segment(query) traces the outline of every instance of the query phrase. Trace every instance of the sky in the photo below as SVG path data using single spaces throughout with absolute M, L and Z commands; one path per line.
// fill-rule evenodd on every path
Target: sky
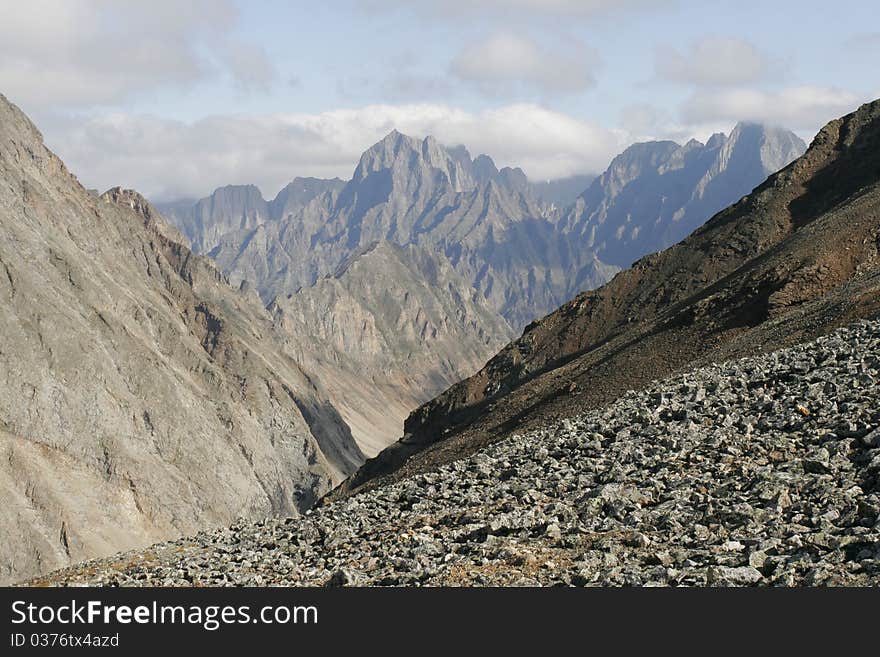
M 880 11 L 875 0 L 852 0 L 838 6 L 820 1 L 686 0 L 326 0 L 322 1 L 140 0 L 0 0 L 0 92 L 30 115 L 51 147 L 86 186 L 103 190 L 115 185 L 134 188 L 156 201 L 202 197 L 224 184 L 256 183 L 269 199 L 294 176 L 350 177 L 362 152 L 393 129 L 491 155 L 499 166 L 521 166 L 533 181 L 601 171 L 630 143 L 651 139 L 703 139 L 744 119 L 785 126 L 809 141 L 822 124 L 880 96 Z

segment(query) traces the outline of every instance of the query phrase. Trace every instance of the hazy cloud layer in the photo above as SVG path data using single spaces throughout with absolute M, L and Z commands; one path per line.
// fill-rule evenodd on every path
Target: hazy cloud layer
M 501 16 L 508 16 L 510 11 L 542 16 L 588 16 L 603 13 L 668 6 L 671 0 L 361 0 L 357 3 L 370 12 L 378 9 L 401 8 L 427 10 L 435 14 L 454 18 L 465 12 L 495 13 Z
M 710 37 L 696 41 L 684 52 L 670 46 L 657 47 L 655 54 L 655 70 L 661 78 L 677 82 L 699 85 L 745 85 L 761 81 L 770 75 L 777 66 L 767 55 L 745 40 L 727 37 Z
M 243 87 L 265 86 L 275 74 L 272 65 L 260 47 L 241 44 L 229 35 L 236 22 L 236 12 L 230 0 L 199 0 L 183 3 L 172 0 L 154 0 L 149 3 L 124 3 L 111 0 L 29 0 L 26 12 L 17 0 L 0 0 L 0 74 L 4 93 L 29 107 L 92 106 L 117 103 L 138 94 L 148 94 L 158 87 L 186 87 L 210 75 L 227 75 Z
M 466 144 L 473 154 L 488 153 L 501 165 L 520 165 L 534 180 L 602 170 L 623 144 L 618 135 L 586 122 L 533 105 L 515 105 L 474 113 L 439 104 L 395 106 L 379 105 L 314 114 L 212 117 L 190 123 L 120 113 L 81 120 L 72 119 L 44 125 L 47 142 L 67 161 L 72 171 L 81 174 L 83 184 L 102 190 L 116 184 L 133 187 L 152 198 L 162 200 L 206 195 L 219 186 L 231 183 L 256 183 L 269 197 L 296 175 L 349 178 L 362 152 L 394 128 L 419 138 L 431 133 L 446 144 Z
M 483 91 L 490 94 L 513 93 L 523 90 L 530 91 L 563 93 L 583 91 L 595 84 L 594 72 L 600 60 L 596 51 L 575 40 L 570 40 L 549 46 L 523 35 L 504 32 L 499 32 L 480 42 L 468 46 L 453 60 L 451 68 L 454 75 L 461 79 L 475 84 Z
M 782 125 L 795 131 L 815 131 L 830 120 L 854 110 L 859 104 L 867 99 L 850 92 L 834 88 L 810 86 L 787 87 L 773 92 L 742 88 L 696 92 L 682 106 L 682 120 L 687 123 L 700 123 L 719 121 L 753 120 Z

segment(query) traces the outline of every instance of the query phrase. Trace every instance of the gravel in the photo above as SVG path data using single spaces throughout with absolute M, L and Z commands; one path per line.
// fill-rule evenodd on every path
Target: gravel
M 707 367 L 627 394 L 611 405 L 505 441 L 467 458 L 389 486 L 309 511 L 302 518 L 245 523 L 62 570 L 46 578 L 49 583 L 104 585 L 288 585 L 364 586 L 481 585 L 725 586 L 880 585 L 880 320 L 859 322 L 817 341 L 768 355 Z

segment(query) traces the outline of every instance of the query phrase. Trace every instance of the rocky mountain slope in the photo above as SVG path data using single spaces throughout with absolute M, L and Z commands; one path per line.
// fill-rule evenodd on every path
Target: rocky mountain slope
M 559 233 L 533 194 L 521 169 L 499 168 L 485 154 L 473 159 L 463 147 L 445 148 L 430 136 L 422 141 L 394 132 L 365 152 L 351 180 L 340 191 L 326 192 L 286 218 L 229 236 L 210 253 L 233 281 L 247 280 L 253 283 L 266 303 L 276 296 L 285 296 L 331 273 L 354 254 L 380 240 L 403 245 L 414 244 L 446 257 L 459 275 L 480 293 L 515 329 L 557 306 L 577 292 L 601 284 L 615 271 Z
M 705 145 L 693 139 L 683 146 L 667 141 L 635 144 L 614 159 L 608 169 L 588 187 L 560 221 L 561 230 L 595 252 L 600 260 L 625 269 L 644 255 L 662 250 L 683 239 L 715 214 L 749 193 L 771 174 L 779 170 L 804 153 L 806 146 L 797 136 L 787 130 L 740 122 L 729 135 L 715 134 Z
M 297 177 L 280 191 L 268 205 L 270 216 L 274 219 L 281 219 L 292 215 L 310 203 L 314 199 L 327 193 L 338 192 L 345 186 L 345 181 L 338 178 L 330 179 L 321 179 L 310 177 Z
M 823 127 L 804 156 L 767 180 L 750 195 L 714 217 L 685 240 L 663 252 L 643 258 L 600 289 L 582 294 L 545 318 L 527 327 L 522 337 L 505 348 L 479 372 L 418 409 L 406 421 L 404 437 L 365 465 L 333 495 L 340 496 L 451 461 L 524 428 L 541 426 L 580 409 L 602 406 L 629 390 L 686 367 L 780 347 L 812 337 L 880 309 L 880 104 L 879 100 Z
M 235 524 L 231 527 L 64 570 L 34 583 L 108 585 L 565 585 L 774 586 L 841 585 L 874 586 L 880 584 L 880 408 L 876 402 L 880 381 L 880 320 L 862 322 L 811 343 L 769 355 L 714 365 L 626 394 L 605 409 L 589 411 L 494 445 L 479 453 L 410 479 L 320 508 L 296 519 Z
M 266 302 L 309 285 L 333 271 L 352 254 L 374 242 L 384 239 L 401 245 L 416 244 L 443 254 L 460 274 L 517 330 L 583 291 L 605 283 L 611 275 L 643 255 L 680 240 L 716 212 L 750 192 L 762 180 L 804 152 L 805 145 L 789 131 L 742 123 L 729 136 L 716 135 L 705 145 L 693 141 L 682 147 L 672 142 L 653 142 L 635 145 L 619 156 L 599 179 L 582 176 L 542 183 L 531 183 L 519 168 L 497 168 L 489 156 L 472 157 L 464 147 L 443 147 L 434 139 L 417 140 L 394 131 L 364 154 L 350 182 L 306 197 L 279 221 L 228 231 L 210 253 L 233 281 L 250 280 Z
M 292 337 L 295 358 L 319 378 L 364 453 L 371 457 L 389 444 L 389 437 L 401 435 L 404 418 L 414 409 L 458 381 L 476 372 L 497 350 L 513 337 L 512 330 L 454 270 L 441 254 L 434 254 L 414 245 L 403 247 L 384 241 L 371 245 L 356 255 L 331 276 L 320 279 L 316 284 L 273 302 L 269 308 L 278 327 Z
M 88 193 L 44 145 L 40 133 L 17 108 L 0 95 L 0 501 L 0 582 L 24 578 L 76 561 L 231 522 L 236 518 L 298 513 L 357 466 L 363 458 L 343 420 L 317 382 L 294 359 L 293 339 L 274 330 L 273 319 L 258 301 L 232 288 L 210 260 L 193 255 L 144 199 L 129 191 L 112 190 L 100 198 Z
M 229 185 L 216 189 L 212 195 L 192 203 L 186 201 L 157 204 L 158 211 L 180 230 L 196 253 L 208 253 L 226 237 L 244 231 L 248 231 L 270 220 L 277 220 L 291 215 L 322 194 L 340 189 L 345 183 L 338 179 L 326 180 L 314 178 L 295 178 L 270 201 L 266 201 L 257 187 L 253 185 Z
M 569 177 L 553 180 L 529 182 L 529 187 L 532 193 L 539 203 L 549 209 L 566 209 L 573 205 L 595 179 L 595 175 L 575 175 Z
M 159 204 L 158 208 L 187 238 L 194 252 L 203 253 L 213 248 L 225 234 L 255 227 L 270 219 L 269 206 L 256 186 L 252 185 L 228 185 L 218 189 L 209 197 L 199 200 L 190 208 L 175 203 L 169 204 Z

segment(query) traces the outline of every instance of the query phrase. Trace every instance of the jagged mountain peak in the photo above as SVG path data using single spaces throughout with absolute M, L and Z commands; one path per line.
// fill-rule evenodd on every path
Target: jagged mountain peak
M 439 172 L 457 192 L 474 187 L 474 181 L 468 171 L 471 166 L 470 159 L 464 160 L 461 153 L 453 154 L 442 145 L 437 139 L 430 135 L 420 140 L 395 130 L 364 152 L 353 175 L 351 185 L 358 185 L 372 176 L 386 175 L 382 172 L 390 172 L 390 185 L 395 186 L 409 186 L 413 177 L 422 180 L 430 180 L 435 173 Z
M 189 240 L 176 227 L 169 223 L 149 201 L 137 191 L 116 186 L 108 190 L 98 197 L 105 202 L 121 205 L 131 209 L 144 219 L 145 225 L 154 229 L 169 240 L 189 247 Z
M 267 203 L 259 187 L 254 184 L 247 183 L 245 184 L 229 184 L 218 187 L 207 197 L 201 200 L 196 204 L 201 206 L 216 205 L 234 206 L 237 208 L 261 208 Z
M 738 358 L 808 340 L 853 320 L 877 315 L 880 303 L 880 101 L 873 102 L 823 128 L 803 155 L 759 185 L 748 195 L 720 212 L 682 241 L 664 251 L 644 257 L 600 289 L 584 293 L 526 329 L 522 337 L 506 347 L 480 371 L 414 412 L 407 420 L 405 438 L 363 467 L 334 495 L 343 495 L 389 481 L 404 463 L 408 476 L 462 457 L 494 441 L 584 409 L 602 407 L 627 390 L 637 390 L 670 373 L 702 364 Z M 826 356 L 811 350 L 809 355 L 820 363 Z
M 423 142 L 417 138 L 406 135 L 395 129 L 366 150 L 361 156 L 361 163 L 376 163 L 384 167 L 391 165 L 398 158 L 420 152 Z
M 229 184 L 221 186 L 215 189 L 212 195 L 237 194 L 256 195 L 263 199 L 262 191 L 254 184 L 247 183 L 243 184 Z
M 499 171 L 493 159 L 486 154 L 480 154 L 472 161 L 472 168 L 476 179 L 480 182 L 486 182 L 494 179 L 498 176 Z
M 783 167 L 804 152 L 806 146 L 795 134 L 783 129 L 743 121 L 735 126 L 729 137 L 720 132 L 713 135 L 705 145 L 693 139 L 683 146 L 671 141 L 645 142 L 632 145 L 612 161 L 608 169 L 595 180 L 561 221 L 566 230 L 584 239 L 603 261 L 625 268 L 641 256 L 667 247 L 683 238 L 714 214 L 750 192 L 771 173 Z
M 726 134 L 722 132 L 718 132 L 710 136 L 706 143 L 706 147 L 711 148 L 719 148 L 726 142 L 727 138 Z
M 331 179 L 323 179 L 311 177 L 297 177 L 280 190 L 274 199 L 268 203 L 269 215 L 274 219 L 280 219 L 294 214 L 317 198 L 329 193 L 336 193 L 342 190 L 347 183 L 338 177 Z
M 395 130 L 367 150 L 362 156 L 352 180 L 355 184 L 371 175 L 384 171 L 392 171 L 392 184 L 401 184 L 404 178 L 418 173 L 425 180 L 427 171 L 439 171 L 455 192 L 467 191 L 484 184 L 495 182 L 508 186 L 512 191 L 523 192 L 528 189 L 528 180 L 525 173 L 519 168 L 505 167 L 499 170 L 492 158 L 484 153 L 472 159 L 469 150 L 462 145 L 449 147 L 444 145 L 431 134 L 420 140 L 406 135 Z
M 126 205 L 145 217 L 145 219 L 151 219 L 160 215 L 159 213 L 150 202 L 137 191 L 130 189 L 125 189 L 119 186 L 115 186 L 100 194 L 100 198 L 108 202 Z
M 795 134 L 783 128 L 751 121 L 737 123 L 723 144 L 721 157 L 722 167 L 728 161 L 733 158 L 736 151 L 747 153 L 746 157 L 754 157 L 756 153 L 760 161 L 760 165 L 767 174 L 777 171 L 790 162 L 792 153 L 803 153 L 806 149 L 806 144 Z

